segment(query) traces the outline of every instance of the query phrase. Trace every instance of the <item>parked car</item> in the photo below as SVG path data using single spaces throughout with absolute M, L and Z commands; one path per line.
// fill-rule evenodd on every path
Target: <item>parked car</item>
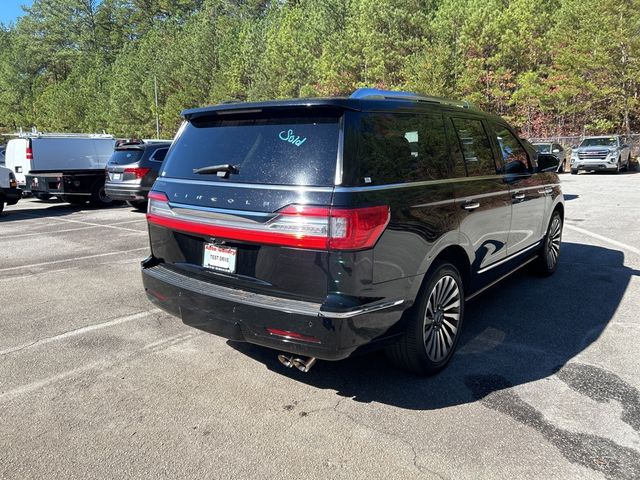
M 104 192 L 105 166 L 113 151 L 115 139 L 112 135 L 103 134 L 43 133 L 35 131 L 28 133 L 22 133 L 8 142 L 6 163 L 15 173 L 18 183 L 27 193 L 33 193 L 37 198 L 46 199 L 54 195 L 71 204 L 82 204 L 88 201 L 97 206 L 111 205 L 112 201 Z
M 557 268 L 565 206 L 553 156 L 539 154 L 503 120 L 462 103 L 407 93 L 363 88 L 348 98 L 301 99 L 220 105 L 183 111 L 186 121 L 178 133 L 149 197 L 148 221 L 151 255 L 141 263 L 144 287 L 149 300 L 187 324 L 235 341 L 244 341 L 278 350 L 280 362 L 307 372 L 317 359 L 340 360 L 363 348 L 386 347 L 393 362 L 417 374 L 433 374 L 445 366 L 453 354 L 464 323 L 465 301 L 532 261 L 543 275 L 551 275 Z
M 630 155 L 631 151 L 629 145 L 625 143 L 623 138 L 618 135 L 612 135 L 610 136 L 597 136 L 584 138 L 579 146 L 573 148 L 571 156 L 571 174 L 577 174 L 580 170 L 593 171 L 611 171 L 619 174 L 622 170 L 628 170 L 631 158 Z
M 0 214 L 4 209 L 5 204 L 10 205 L 15 205 L 20 199 L 22 195 L 22 191 L 18 188 L 16 178 L 13 172 L 9 169 L 5 167 L 0 167 Z
M 106 177 L 105 190 L 107 195 L 115 200 L 125 201 L 131 206 L 140 210 L 146 210 L 148 192 L 156 179 L 163 161 L 171 144 L 171 140 L 133 140 L 118 143 L 106 167 Z
M 538 153 L 550 154 L 557 158 L 559 163 L 557 171 L 559 173 L 564 173 L 566 170 L 566 152 L 560 144 L 556 143 L 548 143 L 533 143 L 533 145 L 536 149 Z

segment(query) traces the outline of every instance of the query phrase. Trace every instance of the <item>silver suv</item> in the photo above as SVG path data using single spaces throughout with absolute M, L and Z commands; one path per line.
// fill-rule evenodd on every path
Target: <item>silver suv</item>
M 618 173 L 629 168 L 630 158 L 630 148 L 619 135 L 613 135 L 611 136 L 597 136 L 584 138 L 581 144 L 577 147 L 573 148 L 571 156 L 571 174 L 577 174 L 579 170 L 598 171 L 613 171 Z

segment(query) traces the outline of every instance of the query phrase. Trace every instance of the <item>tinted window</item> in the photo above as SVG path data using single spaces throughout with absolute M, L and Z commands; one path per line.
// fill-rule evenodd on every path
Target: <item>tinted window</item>
M 130 150 L 116 150 L 110 158 L 109 162 L 110 164 L 123 165 L 134 163 L 138 161 L 143 156 L 143 151 L 138 149 L 132 149 Z
M 452 118 L 457 136 L 458 143 L 455 147 L 461 152 L 464 159 L 468 176 L 496 175 L 496 167 L 490 142 L 481 120 L 466 118 Z
M 176 140 L 165 162 L 163 174 L 170 177 L 195 179 L 215 182 L 222 181 L 268 184 L 324 186 L 334 185 L 340 125 L 338 113 L 316 116 L 288 114 L 282 117 L 258 114 L 223 118 L 215 116 L 191 120 Z M 213 174 L 193 174 L 194 169 L 221 164 L 231 164 L 239 170 L 238 174 L 231 175 L 228 181 Z
M 168 148 L 160 148 L 155 151 L 152 155 L 150 159 L 151 160 L 153 161 L 162 162 L 166 156 L 167 152 L 168 152 Z
M 512 174 L 526 173 L 530 172 L 528 156 L 525 150 L 515 136 L 505 126 L 494 124 L 494 127 L 500 152 L 502 156 L 504 168 L 504 172 Z
M 537 151 L 537 152 L 542 153 L 546 153 L 544 154 L 550 153 L 551 149 L 551 146 L 548 144 L 536 144 L 535 147 Z
M 368 113 L 361 116 L 358 162 L 360 166 L 360 174 L 359 183 L 370 184 L 383 184 L 442 179 L 451 175 L 443 120 L 441 114 L 394 114 Z

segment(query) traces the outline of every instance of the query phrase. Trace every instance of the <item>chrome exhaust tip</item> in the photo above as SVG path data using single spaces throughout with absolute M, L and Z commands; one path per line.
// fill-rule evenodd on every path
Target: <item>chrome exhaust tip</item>
M 288 368 L 292 368 L 294 365 L 292 356 L 288 356 L 284 354 L 279 354 L 277 357 L 279 362 L 283 365 Z
M 316 357 L 307 357 L 306 360 L 297 357 L 292 359 L 292 364 L 300 371 L 305 373 L 309 372 L 316 362 Z

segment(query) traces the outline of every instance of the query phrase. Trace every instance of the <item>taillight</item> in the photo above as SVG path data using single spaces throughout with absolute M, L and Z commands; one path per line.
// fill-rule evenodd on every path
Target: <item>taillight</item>
M 27 146 L 26 149 L 26 160 L 33 160 L 33 154 L 31 146 Z
M 147 217 L 149 222 L 177 230 L 234 240 L 311 249 L 332 250 L 359 250 L 373 247 L 385 229 L 390 219 L 389 206 L 381 206 L 354 208 L 340 208 L 320 206 L 290 205 L 278 211 L 275 217 L 264 223 L 247 226 L 246 222 L 222 225 L 176 215 L 171 208 L 167 197 L 164 193 L 152 191 L 148 196 L 149 201 Z
M 145 176 L 150 170 L 150 168 L 138 167 L 134 168 L 125 168 L 124 171 L 126 173 L 132 173 L 134 174 L 136 178 L 141 178 Z

